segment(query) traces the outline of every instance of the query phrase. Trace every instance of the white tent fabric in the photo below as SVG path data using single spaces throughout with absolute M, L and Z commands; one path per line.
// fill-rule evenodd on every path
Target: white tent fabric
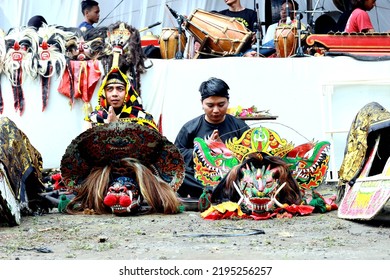
M 252 121 L 248 125 L 262 125 L 275 130 L 283 137 L 297 145 L 312 140 L 328 140 L 332 142 L 331 171 L 336 174 L 342 160 L 348 130 L 357 111 L 367 103 L 375 101 L 390 110 L 390 61 L 377 61 L 373 62 L 359 61 L 346 57 L 275 58 L 271 59 L 231 57 L 208 59 L 155 59 L 151 61 L 153 65 L 142 77 L 141 85 L 144 108 L 154 116 L 156 122 L 161 118 L 163 134 L 173 142 L 179 130 L 184 123 L 202 113 L 198 89 L 201 82 L 213 76 L 226 80 L 230 88 L 230 107 L 241 106 L 245 109 L 254 105 L 260 110 L 270 110 L 270 113 L 278 116 L 277 121 Z M 22 116 L 13 109 L 13 96 L 10 86 L 5 77 L 1 75 L 1 84 L 4 103 L 4 111 L 2 115 L 11 118 L 26 134 L 34 146 L 42 153 L 44 168 L 59 167 L 61 158 L 66 148 L 75 137 L 83 131 L 83 103 L 79 98 L 71 108 L 68 98 L 58 93 L 57 89 L 60 79 L 52 79 L 48 107 L 42 112 L 41 88 L 39 82 L 28 79 L 24 81 L 23 86 L 25 97 L 25 110 Z M 96 91 L 91 101 L 93 107 L 97 104 L 97 96 Z
M 165 6 L 167 5 L 182 15 L 189 15 L 196 9 L 203 9 L 207 11 L 215 10 L 219 11 L 227 7 L 223 0 L 167 0 L 163 1 L 159 0 L 99 0 L 99 4 L 101 12 L 100 24 L 104 26 L 120 21 L 124 21 L 133 26 L 140 29 L 158 22 L 162 24 L 152 29 L 154 34 L 160 34 L 163 27 L 168 27 L 177 26 L 177 23 Z M 10 28 L 26 25 L 29 19 L 35 15 L 41 15 L 46 19 L 49 24 L 55 24 L 68 27 L 75 27 L 82 21 L 82 17 L 80 5 L 80 0 L 9 0 L 0 0 L 0 29 L 6 31 Z M 390 30 L 390 17 L 388 16 L 390 8 L 390 0 L 376 0 L 376 8 L 369 12 L 370 16 L 375 28 L 379 32 L 384 32 Z M 337 9 L 332 0 L 296 0 L 300 6 L 300 10 L 306 11 L 308 6 L 315 8 L 316 12 L 312 14 L 314 19 L 321 15 L 320 11 L 336 11 Z M 255 2 L 259 5 L 260 20 L 265 21 L 264 9 L 266 0 L 241 0 L 241 3 L 246 7 L 254 9 Z M 303 22 L 306 22 L 308 14 L 304 12 Z
M 201 82 L 212 76 L 220 77 L 228 82 L 232 93 L 231 106 L 249 107 L 255 105 L 260 109 L 270 109 L 271 113 L 279 116 L 277 123 L 266 124 L 280 133 L 283 137 L 298 144 L 305 140 L 290 129 L 284 130 L 282 124 L 295 129 L 310 139 L 331 140 L 334 154 L 332 168 L 335 173 L 342 159 L 347 131 L 352 120 L 357 111 L 368 102 L 375 101 L 390 110 L 389 96 L 390 88 L 390 61 L 367 62 L 357 61 L 350 58 L 305 58 L 267 59 L 233 58 L 202 60 L 152 60 L 153 65 L 142 78 L 142 96 L 146 110 L 152 113 L 157 121 L 162 115 L 163 133 L 172 142 L 183 123 L 201 113 L 198 89 Z M 0 81 L 5 105 L 3 115 L 11 118 L 27 134 L 31 141 L 42 154 L 45 168 L 58 167 L 62 156 L 67 146 L 82 130 L 83 105 L 80 101 L 71 108 L 68 99 L 58 93 L 57 88 L 60 79 L 52 79 L 49 105 L 43 113 L 41 107 L 41 88 L 37 81 L 25 80 L 23 86 L 25 91 L 26 107 L 24 114 L 20 116 L 12 107 L 13 101 L 10 86 L 3 74 Z M 108 16 L 101 24 L 106 25 L 119 21 L 124 21 L 140 29 L 159 21 L 163 23 L 152 30 L 155 35 L 160 33 L 161 28 L 173 26 L 177 24 L 166 8 L 166 3 L 180 14 L 188 15 L 196 8 L 207 10 L 220 10 L 226 7 L 223 0 L 172 0 L 168 1 L 152 0 L 100 0 L 101 20 Z M 65 26 L 76 26 L 82 19 L 79 0 L 0 0 L 0 28 L 4 30 L 26 24 L 29 18 L 38 14 L 44 16 L 49 23 Z M 390 0 L 377 0 L 377 8 L 370 12 L 374 25 L 380 26 L 380 31 L 390 30 L 390 17 L 386 16 L 390 8 Z M 313 1 L 313 6 L 320 7 L 325 11 L 336 9 L 332 1 Z M 240 0 L 247 7 L 253 7 L 254 0 Z M 306 7 L 306 0 L 298 0 L 302 10 Z M 96 97 L 91 100 L 95 105 Z

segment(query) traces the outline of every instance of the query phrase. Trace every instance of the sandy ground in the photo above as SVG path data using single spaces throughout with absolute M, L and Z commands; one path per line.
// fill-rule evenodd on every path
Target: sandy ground
M 361 222 L 339 219 L 336 211 L 306 216 L 293 217 L 292 219 L 275 219 L 259 221 L 249 220 L 223 220 L 211 221 L 202 219 L 199 212 L 188 211 L 175 215 L 165 215 L 155 214 L 127 217 L 87 215 L 74 216 L 60 213 L 54 210 L 47 215 L 23 217 L 20 227 L 0 227 L 0 259 L 7 260 L 141 260 L 197 260 L 220 259 L 255 260 L 259 259 L 276 260 L 340 260 L 390 260 L 390 211 L 380 219 L 368 222 Z M 324 195 L 335 193 L 333 187 L 319 191 Z M 262 230 L 263 234 L 255 234 Z

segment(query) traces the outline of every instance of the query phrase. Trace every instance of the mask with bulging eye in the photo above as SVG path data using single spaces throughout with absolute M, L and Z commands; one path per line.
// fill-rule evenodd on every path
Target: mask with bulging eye
M 83 61 L 84 60 L 89 60 L 91 56 L 90 51 L 90 47 L 83 37 L 79 37 L 81 38 L 74 38 L 70 40 L 67 41 L 66 46 L 66 54 L 70 59 L 75 60 Z
M 107 192 L 103 202 L 107 206 L 109 206 L 112 210 L 113 214 L 118 215 L 125 215 L 132 214 L 138 212 L 141 206 L 143 199 L 139 186 L 136 181 L 131 178 L 127 177 L 119 177 L 114 180 L 110 185 Z
M 105 47 L 103 38 L 96 38 L 94 39 L 86 42 L 84 46 L 85 47 L 84 49 L 87 53 L 88 58 L 91 59 L 99 59 L 104 53 Z

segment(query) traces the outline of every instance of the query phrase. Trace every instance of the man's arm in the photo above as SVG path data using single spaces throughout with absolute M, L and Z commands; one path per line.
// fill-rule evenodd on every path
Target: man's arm
M 193 162 L 193 143 L 194 142 L 189 139 L 189 135 L 190 135 L 188 131 L 185 127 L 182 127 L 177 136 L 174 143 L 175 145 L 179 150 L 182 155 L 187 166 L 192 166 Z

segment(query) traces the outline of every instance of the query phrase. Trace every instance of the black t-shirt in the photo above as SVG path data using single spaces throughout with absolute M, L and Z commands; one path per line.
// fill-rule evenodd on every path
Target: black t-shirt
M 231 11 L 228 9 L 223 10 L 217 13 L 219 13 L 223 15 L 236 18 L 238 21 L 243 23 L 250 31 L 255 32 L 254 27 L 254 23 L 257 22 L 257 13 L 253 10 L 245 8 L 244 10 L 235 12 Z
M 197 137 L 203 138 L 207 136 L 210 136 L 215 129 L 218 129 L 221 140 L 225 142 L 228 139 L 235 137 L 240 138 L 243 133 L 250 128 L 243 120 L 239 119 L 227 114 L 224 121 L 219 124 L 211 124 L 205 120 L 205 115 L 202 115 L 191 120 L 184 125 L 179 132 L 175 140 L 175 144 L 178 148 L 182 154 L 187 167 L 193 168 L 193 155 L 194 139 Z
M 244 10 L 235 12 L 231 11 L 228 9 L 223 10 L 219 12 L 218 13 L 226 16 L 236 18 L 237 20 L 238 21 L 243 23 L 245 27 L 249 29 L 250 31 L 255 32 L 254 27 L 255 22 L 257 22 L 257 14 L 254 10 L 245 8 Z M 252 48 L 252 41 L 249 41 L 242 47 L 241 52 L 244 53 L 248 51 Z
M 194 166 L 193 157 L 194 139 L 197 137 L 204 138 L 211 135 L 214 130 L 218 129 L 221 140 L 225 142 L 227 140 L 235 137 L 240 138 L 242 134 L 250 128 L 244 121 L 227 114 L 225 120 L 219 124 L 211 124 L 205 120 L 205 116 L 204 114 L 187 122 L 181 129 L 176 137 L 175 144 L 183 156 L 185 163 L 186 172 L 183 184 L 179 187 L 178 193 L 183 197 L 191 196 L 192 197 L 198 197 L 202 194 L 204 187 L 194 176 Z

